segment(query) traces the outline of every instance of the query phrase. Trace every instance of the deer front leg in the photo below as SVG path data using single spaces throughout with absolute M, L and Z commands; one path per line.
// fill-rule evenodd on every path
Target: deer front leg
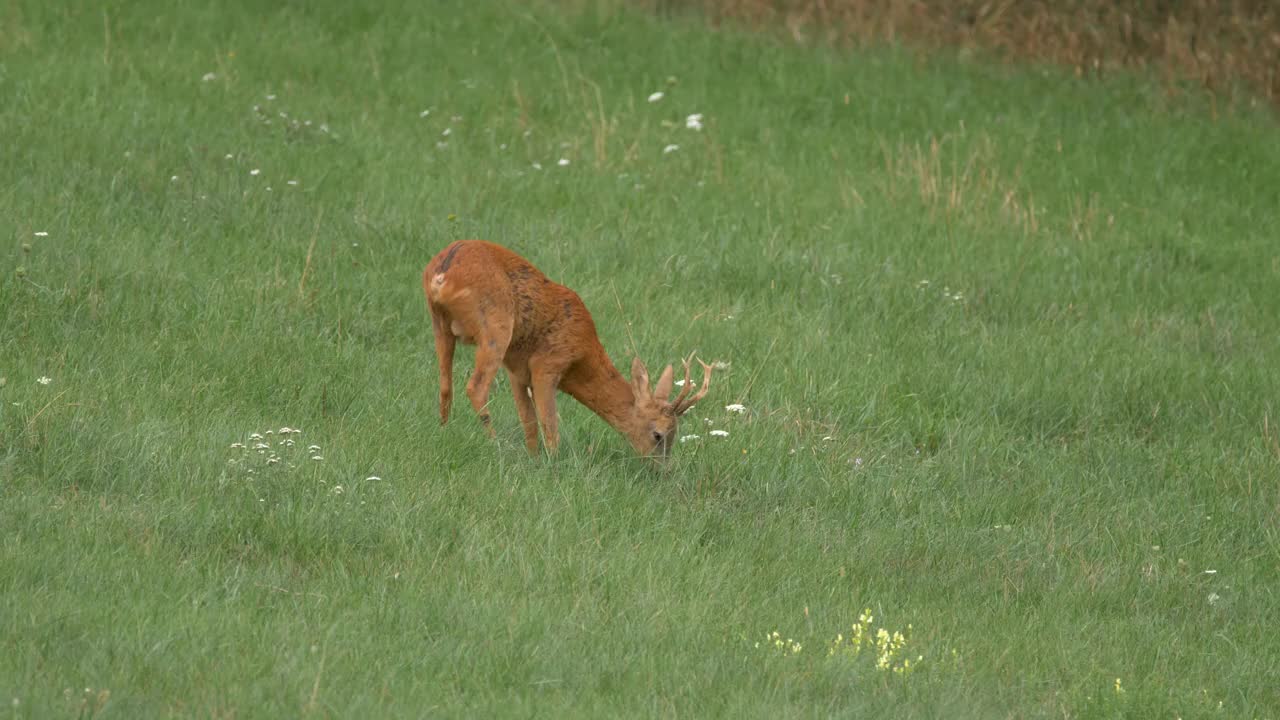
M 535 407 L 531 395 L 531 388 L 529 371 L 525 369 L 519 372 L 508 369 L 508 374 L 516 406 L 524 432 L 527 450 L 532 455 L 536 455 L 538 451 L 538 423 Z
M 450 332 L 447 320 L 435 312 L 431 312 L 431 316 L 435 342 L 435 347 L 438 360 L 439 384 L 439 412 L 441 425 L 447 423 L 450 415 L 452 400 L 452 368 L 456 337 Z

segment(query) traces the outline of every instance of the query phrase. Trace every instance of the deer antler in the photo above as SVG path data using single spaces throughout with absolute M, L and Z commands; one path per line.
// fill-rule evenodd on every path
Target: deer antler
M 672 403 L 673 408 L 679 407 L 681 403 L 688 394 L 691 388 L 690 377 L 690 360 L 695 356 L 691 353 L 690 358 L 682 360 L 684 371 L 684 378 L 681 384 L 681 389 L 676 398 Z
M 696 394 L 687 398 L 690 388 L 690 360 L 693 356 L 683 361 L 684 373 L 684 383 L 680 392 L 672 404 L 672 410 L 675 415 L 679 416 L 685 413 L 706 395 L 709 389 L 712 372 L 712 367 L 700 359 L 697 360 L 704 370 L 704 381 Z

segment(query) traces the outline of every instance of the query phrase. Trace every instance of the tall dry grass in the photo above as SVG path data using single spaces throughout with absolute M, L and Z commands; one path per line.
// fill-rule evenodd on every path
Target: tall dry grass
M 1181 93 L 1189 83 L 1205 88 L 1216 103 L 1240 98 L 1263 99 L 1280 108 L 1280 5 L 1270 0 L 937 0 L 636 0 L 640 5 L 659 12 L 700 11 L 715 25 L 726 22 L 743 23 L 755 28 L 779 28 L 801 43 L 861 44 L 889 40 L 928 48 L 947 47 L 982 49 L 1009 60 L 1048 61 L 1072 66 L 1078 75 L 1097 76 L 1118 68 L 1150 68 L 1159 74 L 1170 93 Z

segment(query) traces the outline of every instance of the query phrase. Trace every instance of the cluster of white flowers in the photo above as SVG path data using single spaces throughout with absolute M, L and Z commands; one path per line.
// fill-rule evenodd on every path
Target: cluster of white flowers
M 248 435 L 246 442 L 232 442 L 229 449 L 240 451 L 239 457 L 230 458 L 227 464 L 242 467 L 246 474 L 254 474 L 255 455 L 259 465 L 270 467 L 284 464 L 285 468 L 292 469 L 296 467 L 283 453 L 291 453 L 296 443 L 292 436 L 301 434 L 302 430 L 285 426 L 278 430 L 268 429 L 262 432 L 253 432 Z
M 704 115 L 701 113 L 694 113 L 686 116 L 684 123 L 685 128 L 696 131 L 701 131 L 704 126 Z M 656 91 L 647 96 L 647 103 L 657 103 L 663 100 L 666 96 L 665 92 L 661 91 Z M 662 154 L 667 155 L 676 152 L 680 149 L 680 145 L 675 143 L 667 143 L 662 150 Z M 675 79 L 671 77 L 667 82 L 674 83 Z
M 941 292 L 942 300 L 957 304 L 965 304 L 965 295 L 958 290 L 953 292 L 949 286 L 944 286 Z M 916 287 L 922 291 L 926 291 L 930 289 L 931 285 L 930 281 L 926 279 L 922 279 L 916 283 Z
M 748 408 L 741 403 L 732 403 L 724 406 L 724 410 L 731 414 L 741 415 L 748 413 Z M 730 431 L 716 428 L 707 431 L 708 436 L 714 438 L 726 438 L 730 436 Z M 683 443 L 701 440 L 702 436 L 698 434 L 688 434 L 680 437 L 679 441 Z M 722 369 L 730 367 L 730 363 L 722 361 L 713 362 L 711 367 Z M 715 420 L 709 417 L 704 417 L 703 421 L 705 426 L 711 426 L 715 424 Z M 675 386 L 682 387 L 686 384 L 684 379 L 675 382 Z M 692 387 L 697 385 L 692 379 L 688 384 Z
M 241 475 L 243 479 L 251 480 L 255 477 L 273 476 L 296 471 L 308 464 L 318 468 L 326 462 L 321 445 L 313 442 L 303 447 L 301 441 L 302 429 L 286 426 L 249 433 L 244 440 L 230 443 L 230 449 L 234 452 L 227 462 L 230 472 Z M 320 471 L 314 476 L 320 481 L 317 487 L 333 495 L 342 495 L 350 488 L 340 483 L 327 488 L 326 471 Z M 376 482 L 382 480 L 380 476 L 371 474 L 365 477 L 365 482 Z

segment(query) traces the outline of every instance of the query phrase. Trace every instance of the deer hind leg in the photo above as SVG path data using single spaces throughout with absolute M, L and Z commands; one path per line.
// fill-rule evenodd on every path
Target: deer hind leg
M 431 314 L 439 372 L 439 402 L 440 424 L 445 424 L 449 419 L 452 401 L 452 368 L 456 339 L 449 328 L 449 321 L 433 308 Z
M 530 365 L 533 400 L 538 418 L 542 427 L 544 443 L 549 453 L 555 454 L 558 448 L 559 439 L 558 428 L 558 416 L 556 406 L 556 395 L 562 369 L 551 363 L 531 361 Z
M 538 422 L 535 408 L 531 395 L 530 372 L 526 368 L 520 371 L 507 370 L 516 406 L 524 432 L 527 450 L 532 455 L 536 455 L 538 451 Z
M 495 437 L 488 406 L 489 395 L 492 383 L 501 364 L 511 340 L 513 325 L 509 315 L 505 320 L 497 318 L 482 322 L 482 329 L 476 336 L 475 368 L 467 385 L 466 391 L 472 405 L 490 437 Z

